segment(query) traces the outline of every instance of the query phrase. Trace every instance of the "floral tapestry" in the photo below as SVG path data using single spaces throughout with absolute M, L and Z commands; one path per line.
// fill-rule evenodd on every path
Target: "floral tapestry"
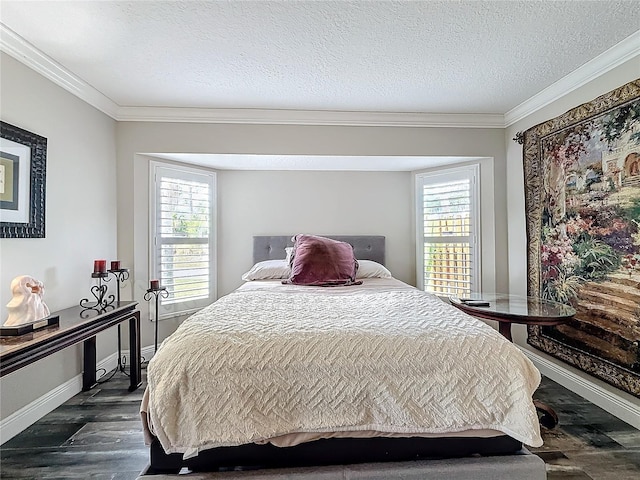
M 576 316 L 568 323 L 552 327 L 528 326 L 528 343 L 539 349 L 640 398 L 640 78 L 525 132 L 516 138 L 523 143 L 528 261 L 528 294 L 571 305 L 576 309 Z

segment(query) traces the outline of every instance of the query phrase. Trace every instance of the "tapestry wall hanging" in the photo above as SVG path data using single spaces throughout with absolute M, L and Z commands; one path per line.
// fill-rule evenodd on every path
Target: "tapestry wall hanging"
M 517 135 L 516 140 L 523 144 L 528 261 L 528 294 L 573 305 L 577 312 L 573 320 L 566 324 L 553 327 L 528 326 L 528 344 L 640 398 L 640 78 L 559 116 Z

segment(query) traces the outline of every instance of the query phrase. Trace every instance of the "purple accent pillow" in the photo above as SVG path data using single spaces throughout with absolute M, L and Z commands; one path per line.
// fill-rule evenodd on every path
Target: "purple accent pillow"
M 333 285 L 349 285 L 355 282 L 358 265 L 353 252 L 353 248 L 350 244 L 318 236 L 304 235 L 295 235 L 294 240 L 294 245 L 290 276 L 288 282 L 293 284 L 322 286 Z

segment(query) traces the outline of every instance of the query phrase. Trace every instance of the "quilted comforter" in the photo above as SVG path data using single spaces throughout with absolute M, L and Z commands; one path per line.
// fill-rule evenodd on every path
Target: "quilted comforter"
M 494 429 L 534 447 L 542 444 L 532 396 L 540 381 L 540 373 L 518 348 L 485 323 L 471 317 L 431 295 L 399 282 L 370 279 L 361 287 L 318 288 L 280 285 L 276 282 L 255 282 L 248 288 L 240 288 L 190 317 L 163 343 L 148 366 L 148 393 L 146 409 L 151 429 L 167 453 L 182 453 L 189 457 L 206 448 L 260 442 L 293 432 L 374 431 L 416 435 Z

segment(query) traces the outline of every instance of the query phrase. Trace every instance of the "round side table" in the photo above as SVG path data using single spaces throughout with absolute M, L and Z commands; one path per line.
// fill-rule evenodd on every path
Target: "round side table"
M 573 307 L 535 297 L 501 294 L 471 294 L 468 298 L 449 297 L 449 302 L 457 308 L 477 318 L 493 320 L 499 323 L 499 332 L 512 342 L 511 327 L 513 323 L 529 325 L 552 326 L 563 324 L 572 318 L 576 313 Z M 541 415 L 540 422 L 543 426 L 550 429 L 555 427 L 558 422 L 558 417 L 554 410 L 542 402 L 534 399 L 534 404 Z

